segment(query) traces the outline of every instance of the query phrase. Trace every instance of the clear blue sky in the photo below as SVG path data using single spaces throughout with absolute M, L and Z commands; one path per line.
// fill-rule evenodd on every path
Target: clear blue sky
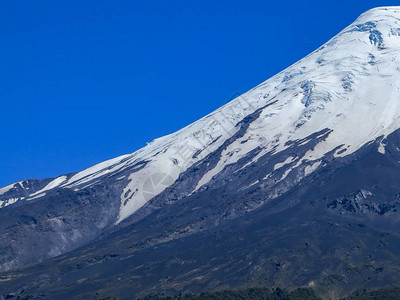
M 236 92 L 244 92 L 290 65 L 314 50 L 352 22 L 364 11 L 375 6 L 396 5 L 396 1 L 368 1 L 362 0 L 340 1 L 234 1 L 184 0 L 180 1 L 64 0 L 3 1 L 0 10 L 0 135 L 0 186 L 24 179 L 53 177 L 65 173 L 78 171 L 104 160 L 135 151 L 153 139 L 175 131 L 207 114 L 225 103 Z

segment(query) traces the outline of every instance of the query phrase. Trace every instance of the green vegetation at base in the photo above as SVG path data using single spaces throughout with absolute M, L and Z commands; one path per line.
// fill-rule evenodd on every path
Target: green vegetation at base
M 229 290 L 223 291 L 202 293 L 198 295 L 190 294 L 173 296 L 157 295 L 150 295 L 138 300 L 321 300 L 312 289 L 306 288 L 300 288 L 290 292 L 279 288 L 274 289 L 260 288 L 247 288 L 249 289 L 237 290 Z M 396 300 L 400 299 L 400 288 L 395 287 L 391 288 L 385 288 L 373 290 L 363 290 L 365 291 L 355 293 L 351 296 L 347 297 L 341 300 Z
M 174 296 L 150 295 L 140 299 L 143 300 L 245 300 L 306 300 L 318 300 L 322 299 L 318 297 L 312 289 L 299 288 L 291 292 L 277 288 L 278 289 L 256 288 L 248 288 L 250 289 L 238 290 L 228 290 L 224 291 L 203 293 L 198 295 L 194 295 L 190 294 Z
M 385 288 L 374 290 L 368 290 L 354 294 L 353 296 L 346 298 L 346 300 L 389 300 L 400 299 L 400 288 L 394 287 L 392 288 Z
M 248 289 L 228 290 L 213 292 L 207 292 L 199 294 L 190 294 L 170 296 L 163 294 L 153 294 L 140 298 L 135 298 L 138 300 L 323 300 L 310 288 L 301 288 L 291 291 L 279 288 L 274 289 L 264 288 L 246 288 Z M 349 296 L 345 297 L 339 300 L 400 300 L 400 287 L 390 287 L 371 290 L 365 290 L 356 292 Z M 87 295 L 83 296 L 73 297 L 69 299 L 82 299 L 105 300 L 117 300 L 120 298 L 113 296 L 105 297 L 106 295 L 100 296 L 99 292 L 94 294 L 93 297 Z M 9 295 L 5 296 L 5 299 L 18 299 L 22 300 L 35 299 L 56 299 L 53 297 L 42 295 L 38 296 L 29 295 L 21 296 Z M 120 299 L 136 299 L 125 296 Z M 0 294 L 0 299 L 3 299 Z

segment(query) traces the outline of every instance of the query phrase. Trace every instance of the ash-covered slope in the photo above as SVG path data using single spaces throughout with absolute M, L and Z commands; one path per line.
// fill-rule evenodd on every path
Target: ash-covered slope
M 68 265 L 67 271 L 52 271 L 53 262 L 36 266 L 20 273 L 5 276 L 0 283 L 8 290 L 23 287 L 27 291 L 71 295 L 78 285 L 84 293 L 94 288 L 102 290 L 105 281 L 116 282 L 104 275 L 94 279 L 94 275 L 114 267 L 125 280 L 123 287 L 137 294 L 152 289 L 199 290 L 227 285 L 238 286 L 244 279 L 256 283 L 317 286 L 322 277 L 331 280 L 338 294 L 366 285 L 373 274 L 393 284 L 398 280 L 394 246 L 385 250 L 374 242 L 382 237 L 392 246 L 398 241 L 398 231 L 400 187 L 397 181 L 400 170 L 400 105 L 400 7 L 386 7 L 368 11 L 319 49 L 292 66 L 200 120 L 171 135 L 155 140 L 139 151 L 100 164 L 78 173 L 43 181 L 25 181 L 0 189 L 0 270 L 4 271 L 65 253 L 100 238 L 94 245 L 54 261 L 61 266 Z M 180 267 L 174 265 L 169 256 L 182 254 Z M 43 272 L 44 281 L 30 280 L 38 272 Z M 58 277 L 58 283 L 49 284 L 47 278 Z M 62 289 L 69 284 L 74 288 Z

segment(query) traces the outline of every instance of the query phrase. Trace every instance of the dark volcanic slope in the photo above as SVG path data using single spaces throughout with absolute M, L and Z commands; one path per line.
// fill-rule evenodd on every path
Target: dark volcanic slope
M 230 287 L 262 285 L 269 286 L 311 286 L 321 293 L 335 298 L 365 287 L 378 287 L 400 283 L 400 259 L 398 255 L 400 240 L 399 226 L 400 188 L 399 177 L 400 167 L 400 131 L 388 136 L 385 156 L 377 151 L 380 142 L 371 144 L 344 158 L 326 159 L 327 166 L 273 200 L 266 199 L 265 187 L 256 184 L 244 191 L 234 191 L 235 182 L 244 176 L 251 181 L 257 174 L 257 168 L 268 168 L 268 163 L 249 166 L 253 172 L 234 173 L 225 179 L 231 183 L 220 187 L 215 179 L 215 185 L 195 195 L 177 200 L 160 209 L 148 210 L 141 219 L 133 222 L 93 244 L 64 256 L 18 271 L 7 273 L 0 277 L 2 293 L 21 292 L 47 298 L 65 299 L 98 293 L 102 295 L 115 295 L 124 299 L 154 291 L 166 291 L 172 293 L 189 291 L 194 292 Z M 204 231 L 187 235 L 197 227 Z M 253 210 L 261 200 L 265 205 Z M 287 182 L 294 181 L 295 177 L 290 177 Z
M 205 117 L 175 133 L 155 140 L 134 153 L 106 161 L 77 173 L 62 175 L 54 179 L 22 181 L 0 189 L 0 272 L 0 295 L 12 294 L 50 299 L 86 298 L 113 295 L 126 299 L 154 291 L 174 293 L 259 285 L 292 287 L 311 286 L 326 298 L 335 299 L 358 289 L 400 284 L 399 244 L 400 172 L 400 6 L 369 10 L 327 43 L 302 60 Z

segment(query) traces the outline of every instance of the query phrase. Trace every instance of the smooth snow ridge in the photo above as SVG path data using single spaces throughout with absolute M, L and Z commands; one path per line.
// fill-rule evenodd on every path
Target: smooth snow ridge
M 99 164 L 76 174 L 70 178 L 59 177 L 42 190 L 36 193 L 35 197 L 45 194 L 44 191 L 58 187 L 78 189 L 91 184 L 103 176 L 117 173 L 132 168 L 139 163 L 143 164 L 142 168 L 132 170 L 128 183 L 121 195 L 121 207 L 118 222 L 122 221 L 171 184 L 189 167 L 217 149 L 239 129 L 235 125 L 246 116 L 269 103 L 274 103 L 263 110 L 258 119 L 252 122 L 243 137 L 235 141 L 222 152 L 218 164 L 199 181 L 196 190 L 210 182 L 212 178 L 227 166 L 236 162 L 258 146 L 263 150 L 250 163 L 256 162 L 262 155 L 270 152 L 275 154 L 285 149 L 287 141 L 303 141 L 307 136 L 327 128 L 331 130 L 329 136 L 314 148 L 308 151 L 304 157 L 292 158 L 275 166 L 279 168 L 295 159 L 295 168 L 305 161 L 309 161 L 310 165 L 305 172 L 306 177 L 318 167 L 323 156 L 340 145 L 347 151 L 336 152 L 335 156 L 344 156 L 352 153 L 367 143 L 379 137 L 384 137 L 400 127 L 400 7 L 385 7 L 371 10 L 363 14 L 353 23 L 321 47 L 300 61 L 205 117 L 175 133 L 155 140 L 133 154 L 122 156 Z M 379 151 L 384 154 L 384 140 Z M 288 169 L 281 180 L 285 178 L 292 169 Z
M 2 188 L 0 188 L 0 195 L 3 195 L 4 194 L 13 188 L 16 183 L 12 183 L 14 184 L 11 184 Z

